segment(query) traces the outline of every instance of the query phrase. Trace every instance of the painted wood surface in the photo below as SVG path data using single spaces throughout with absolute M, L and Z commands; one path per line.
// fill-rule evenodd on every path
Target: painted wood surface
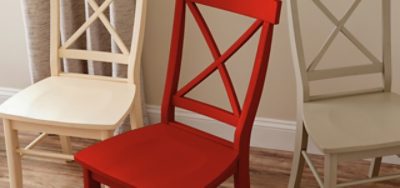
M 24 156 L 22 161 L 24 172 L 24 188 L 70 188 L 74 187 L 78 188 L 82 187 L 82 175 L 81 168 L 74 162 L 70 163 L 60 160 L 32 157 L 34 156 Z M 291 152 L 287 152 L 274 150 L 268 150 L 257 148 L 252 148 L 250 160 L 250 171 L 252 188 L 286 188 L 288 182 L 291 165 L 291 160 L 292 156 Z M 365 178 L 367 175 L 369 162 L 364 161 L 354 161 L 339 163 L 339 181 L 347 181 L 353 179 Z M 4 137 L 3 130 L 0 128 L 0 187 L 8 187 L 8 174 L 6 162 Z M 60 147 L 58 137 L 51 136 L 44 139 L 42 143 L 38 145 L 38 149 L 42 149 L 54 152 L 60 152 Z M 362 185 L 356 188 L 397 188 L 400 184 L 399 180 Z M 301 187 L 308 188 L 317 188 L 318 184 L 314 179 L 309 169 L 307 167 L 305 170 Z M 72 138 L 72 142 L 73 152 L 97 142 L 93 140 L 76 138 Z M 38 135 L 34 134 L 20 133 L 20 139 L 21 145 L 25 146 L 34 139 Z M 386 174 L 400 169 L 400 166 L 382 164 L 381 173 Z M 311 159 L 316 165 L 318 171 L 322 172 L 323 157 L 311 155 Z M 234 186 L 231 178 L 219 187 L 224 188 L 230 188 Z

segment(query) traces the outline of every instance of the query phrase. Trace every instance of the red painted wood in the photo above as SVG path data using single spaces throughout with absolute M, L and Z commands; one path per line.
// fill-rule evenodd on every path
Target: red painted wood
M 281 0 L 190 0 L 190 1 L 201 4 L 217 8 L 222 9 L 236 13 L 263 20 L 271 23 L 272 24 L 279 24 L 280 11 L 275 11 L 281 9 Z
M 189 0 L 186 0 L 187 4 L 193 15 L 195 19 L 198 24 L 200 29 L 204 36 L 212 54 L 214 58 L 214 60 L 216 60 L 221 57 L 221 55 L 220 50 L 219 50 L 214 38 L 211 33 L 209 28 L 200 12 L 198 8 L 194 3 Z M 239 116 L 241 111 L 238 99 L 232 82 L 230 77 L 224 64 L 223 65 L 222 63 L 218 65 L 218 69 L 219 71 L 230 102 L 233 112 L 236 116 Z
M 174 20 L 173 30 L 170 51 L 169 64 L 168 66 L 166 82 L 161 110 L 162 111 L 161 116 L 161 120 L 164 124 L 174 120 L 175 111 L 174 107 L 172 103 L 173 97 L 177 90 L 179 80 L 182 55 L 184 36 L 186 6 L 184 0 L 176 0 Z
M 139 187 L 148 188 L 185 188 L 216 187 L 232 175 L 235 175 L 235 188 L 250 188 L 249 169 L 249 152 L 251 131 L 259 104 L 267 72 L 273 29 L 273 24 L 278 22 L 280 8 L 280 2 L 276 0 L 245 0 L 216 0 L 176 0 L 175 13 L 170 55 L 166 82 L 162 106 L 161 123 L 125 133 L 94 145 L 76 154 L 75 159 L 84 169 L 85 188 L 98 188 L 98 182 L 117 188 Z M 186 4 L 188 6 L 196 20 L 210 49 L 215 61 L 191 81 L 178 91 L 178 87 L 181 64 L 184 35 Z M 202 4 L 258 18 L 244 34 L 225 52 L 221 54 L 210 31 L 194 1 Z M 248 41 L 260 28 L 262 28 L 254 64 L 243 64 L 247 66 L 253 66 L 251 77 L 242 108 L 240 108 L 232 82 L 224 63 Z M 233 113 L 211 105 L 184 96 L 217 69 L 220 73 L 233 110 Z M 231 125 L 235 128 L 234 142 L 231 142 L 176 121 L 175 112 L 176 107 L 187 109 Z
M 84 184 L 84 188 L 101 188 L 100 183 L 93 179 L 92 174 L 88 169 L 84 169 L 83 172 Z
M 188 6 L 200 29 L 203 35 L 206 40 L 208 47 L 209 47 L 214 58 L 214 59 L 218 59 L 221 55 L 220 50 L 219 50 L 214 38 L 212 35 L 210 30 L 198 8 L 194 3 L 189 0 L 186 0 Z
M 219 65 L 224 63 L 230 58 L 252 37 L 263 23 L 262 21 L 258 20 L 252 24 L 252 25 L 232 46 L 213 63 L 209 66 L 191 81 L 183 87 L 178 91 L 177 96 L 183 96 L 189 92 L 195 87 L 197 86 L 209 76 L 217 69 Z
M 192 111 L 212 118 L 220 121 L 233 126 L 236 127 L 238 123 L 239 118 L 232 113 L 225 110 L 209 104 L 203 103 L 203 102 L 188 98 L 182 97 L 177 97 L 177 95 L 174 99 L 174 104 L 178 107 Z

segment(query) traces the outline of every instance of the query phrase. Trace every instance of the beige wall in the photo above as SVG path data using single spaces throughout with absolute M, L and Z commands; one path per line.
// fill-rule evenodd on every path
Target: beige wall
M 0 87 L 19 88 L 23 88 L 30 84 L 30 80 L 28 66 L 26 45 L 24 33 L 24 29 L 21 10 L 20 1 L 4 1 L 2 6 L 0 6 L 0 25 L 1 23 L 0 35 Z
M 290 120 L 295 120 L 295 83 L 291 61 L 290 48 L 286 12 L 286 7 L 284 6 L 280 25 L 276 27 L 270 66 L 266 87 L 263 95 L 259 112 L 259 116 L 277 119 Z M 146 91 L 148 104 L 160 105 L 168 56 L 170 38 L 173 13 L 173 1 L 169 1 L 150 1 L 145 42 L 144 59 Z M 346 26 L 380 59 L 381 55 L 381 32 L 379 28 L 380 24 L 380 1 L 366 0 L 358 8 Z M 301 5 L 303 32 L 308 61 L 314 56 L 327 37 L 333 26 L 316 8 L 311 1 L 305 1 L 299 0 Z M 212 61 L 204 42 L 191 16 L 188 21 L 185 48 L 187 54 L 184 58 L 184 64 L 182 78 L 185 83 L 203 68 Z M 251 21 L 238 16 L 222 14 L 218 11 L 207 9 L 201 9 L 205 13 L 205 17 L 217 39 L 217 43 L 225 50 Z M 332 65 L 343 66 L 351 64 L 370 63 L 347 39 L 340 35 L 324 58 L 320 68 L 328 68 Z M 236 73 L 241 78 L 234 78 L 239 95 L 243 97 L 250 67 L 241 67 L 240 65 L 250 65 L 254 56 L 255 39 L 228 63 L 228 68 L 232 73 Z M 333 91 L 366 87 L 380 84 L 379 76 L 368 76 L 347 80 L 343 79 L 312 83 L 312 92 L 317 93 L 324 91 Z M 224 107 L 229 107 L 225 99 L 225 94 L 221 89 L 223 85 L 217 85 L 220 81 L 218 75 L 210 79 L 209 83 L 213 83 L 208 90 L 204 86 L 196 90 L 192 96 L 205 100 L 212 101 Z M 393 32 L 394 62 L 399 61 L 399 48 L 400 12 L 393 8 Z M 335 15 L 342 16 L 352 1 L 323 1 L 333 9 Z M 394 90 L 398 91 L 397 82 L 400 78 L 396 71 L 399 65 L 394 63 Z M 400 2 L 393 1 L 393 7 L 400 7 Z
M 286 8 L 284 5 L 280 25 L 276 27 L 270 67 L 265 91 L 263 95 L 259 112 L 259 116 L 277 119 L 294 120 L 295 116 L 295 84 L 291 60 L 286 13 Z M 162 1 L 154 0 L 149 0 L 149 8 L 143 60 L 144 68 L 147 104 L 160 105 L 163 89 L 169 50 L 173 12 L 173 0 Z M 28 68 L 23 31 L 22 17 L 20 11 L 19 1 L 6 1 L 6 6 L 0 7 L 0 23 L 7 26 L 2 28 L 0 39 L 0 55 L 2 59 L 0 63 L 0 87 L 22 88 L 29 84 Z M 372 0 L 365 0 L 356 11 L 355 17 L 349 20 L 348 27 L 380 58 L 380 32 L 377 28 L 380 22 L 378 1 Z M 186 82 L 212 61 L 211 57 L 199 32 L 191 17 L 189 17 L 187 32 L 183 72 L 182 80 Z M 233 15 L 226 15 L 214 10 L 202 9 L 222 51 L 230 45 L 251 22 L 251 20 Z M 301 8 L 306 40 L 306 49 L 309 54 L 308 59 L 313 57 L 332 27 L 328 20 L 323 17 L 321 13 L 317 11 L 310 1 L 304 0 L 298 0 L 303 2 Z M 240 97 L 243 97 L 250 67 L 241 65 L 250 65 L 254 56 L 255 40 L 253 39 L 228 64 L 228 69 L 232 74 L 241 76 L 233 78 Z M 366 62 L 357 60 L 366 60 L 349 43 L 346 39 L 340 36 L 328 53 L 321 66 L 326 67 L 332 64 L 336 64 L 341 66 L 350 62 Z M 394 90 L 399 91 L 398 82 L 400 78 L 398 62 L 400 57 L 399 53 L 400 49 L 400 19 L 400 1 L 393 1 L 393 46 Z M 219 77 L 216 73 L 208 82 L 208 87 L 200 87 L 191 95 L 206 101 L 210 100 L 224 107 L 228 107 Z M 380 83 L 372 78 L 358 78 L 363 82 L 350 82 L 342 80 L 327 84 L 315 83 L 318 89 L 314 89 L 315 93 L 324 90 L 336 90 L 340 88 L 353 88 L 363 84 L 368 85 Z M 350 1 L 335 1 L 325 0 L 324 2 L 335 10 L 336 15 L 341 15 L 350 4 Z

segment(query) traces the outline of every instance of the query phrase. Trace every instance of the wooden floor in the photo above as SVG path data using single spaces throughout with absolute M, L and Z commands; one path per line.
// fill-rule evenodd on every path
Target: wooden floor
M 78 188 L 82 187 L 81 169 L 78 165 L 72 162 L 68 163 L 56 160 L 40 159 L 32 157 L 23 157 L 24 182 L 25 188 Z M 292 156 L 290 152 L 253 148 L 251 155 L 251 177 L 252 187 L 257 188 L 286 188 L 289 177 Z M 361 178 L 365 178 L 368 170 L 368 163 L 364 161 L 357 161 L 353 162 L 340 164 L 340 171 L 339 180 L 340 182 Z M 8 187 L 8 177 L 3 132 L 0 124 L 0 188 L 4 188 Z M 59 151 L 59 147 L 58 138 L 54 136 L 50 136 L 37 148 L 48 150 Z M 364 188 L 391 188 L 400 187 L 400 180 L 364 185 L 355 187 Z M 302 187 L 307 188 L 311 188 L 318 187 L 317 184 L 308 168 L 307 168 L 303 177 L 303 182 Z M 76 151 L 95 142 L 93 140 L 73 139 L 73 146 Z M 385 174 L 396 172 L 396 170 L 400 170 L 400 166 L 390 165 L 384 165 L 381 171 Z M 21 133 L 20 136 L 21 144 L 26 145 L 29 141 L 33 139 L 33 134 Z M 318 156 L 313 156 L 312 158 L 321 173 L 322 170 L 322 158 Z M 231 179 L 220 186 L 224 188 L 233 187 Z

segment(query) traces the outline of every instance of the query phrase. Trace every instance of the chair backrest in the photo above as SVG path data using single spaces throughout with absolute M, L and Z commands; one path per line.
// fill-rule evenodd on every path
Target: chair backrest
M 242 135 L 247 135 L 246 140 L 248 140 L 260 99 L 266 75 L 270 52 L 273 29 L 274 24 L 278 24 L 281 4 L 280 0 L 176 0 L 175 13 L 170 56 L 168 68 L 166 84 L 162 107 L 162 122 L 166 123 L 175 122 L 174 116 L 175 108 L 178 107 L 198 113 L 220 121 L 235 127 L 235 145 L 239 145 Z M 186 8 L 188 8 L 194 17 L 206 41 L 214 60 L 210 65 L 197 76 L 180 89 L 178 89 L 182 55 L 185 26 L 185 16 Z M 255 19 L 254 23 L 250 26 L 243 35 L 239 37 L 227 51 L 221 54 L 212 35 L 208 26 L 198 8 L 197 4 L 232 12 L 250 17 Z M 242 108 L 239 103 L 231 79 L 224 63 L 236 52 L 261 28 L 261 32 L 254 64 L 249 84 Z M 220 108 L 185 96 L 190 91 L 198 85 L 214 72 L 219 72 L 232 107 L 232 112 Z
M 95 0 L 87 0 L 88 6 L 93 10 L 93 14 L 89 16 L 85 23 L 62 44 L 61 45 L 60 20 L 60 0 L 51 0 L 51 21 L 50 58 L 51 72 L 52 76 L 74 76 L 115 81 L 119 81 L 131 83 L 135 83 L 137 78 L 138 78 L 136 74 L 140 71 L 140 63 L 143 41 L 144 31 L 146 12 L 147 0 L 136 0 L 134 25 L 130 49 L 127 47 L 106 16 L 105 16 L 104 11 L 112 4 L 114 0 L 105 0 L 101 5 L 97 4 Z M 67 73 L 61 71 L 60 59 L 91 60 L 106 63 L 112 63 L 123 64 L 128 66 L 127 78 L 116 78 L 103 76 L 79 74 Z M 97 19 L 100 20 L 107 30 L 116 46 L 120 49 L 121 53 L 117 53 L 85 50 L 69 49 L 74 42 L 78 40 Z
M 383 35 L 383 45 L 382 60 L 380 60 L 359 41 L 345 25 L 353 13 L 362 1 L 360 0 L 355 0 L 341 19 L 337 18 L 326 5 L 321 2 L 321 0 L 312 0 L 314 4 L 315 4 L 335 27 L 332 31 L 316 56 L 311 62 L 306 62 L 303 41 L 300 26 L 301 25 L 299 13 L 298 0 L 288 0 L 288 11 L 290 35 L 292 44 L 292 51 L 298 89 L 299 100 L 306 101 L 325 99 L 330 98 L 377 92 L 390 91 L 391 89 L 391 31 L 390 0 L 382 0 L 382 9 L 383 25 L 382 23 Z M 314 81 L 360 75 L 376 74 L 377 73 L 382 73 L 384 86 L 380 87 L 346 92 L 331 93 L 329 94 L 317 95 L 311 94 L 310 89 L 310 82 Z M 325 69 L 317 70 L 316 68 L 339 33 L 343 33 L 346 38 L 361 52 L 372 62 L 372 64 L 351 66 L 338 68 Z

